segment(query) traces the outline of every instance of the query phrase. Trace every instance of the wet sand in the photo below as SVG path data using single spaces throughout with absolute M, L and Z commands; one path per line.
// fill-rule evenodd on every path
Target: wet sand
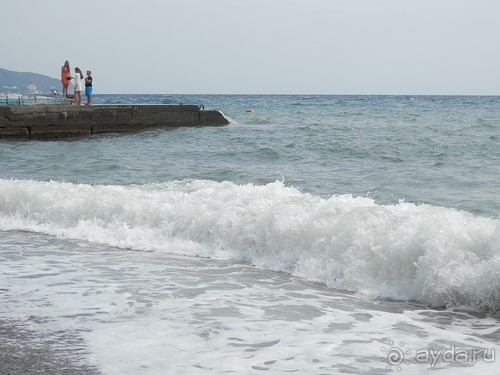
M 82 342 L 75 350 L 73 344 L 83 340 L 77 334 L 66 331 L 40 333 L 29 329 L 18 322 L 0 319 L 0 375 L 68 375 L 98 375 L 102 373 L 94 366 L 85 362 L 83 354 L 85 350 Z M 71 343 L 72 345 L 65 345 Z

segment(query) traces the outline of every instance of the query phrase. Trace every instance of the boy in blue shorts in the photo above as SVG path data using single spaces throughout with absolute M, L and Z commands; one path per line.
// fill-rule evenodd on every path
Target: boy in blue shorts
M 88 71 L 86 72 L 87 76 L 85 79 L 85 94 L 87 98 L 87 102 L 86 105 L 89 106 L 91 105 L 92 95 L 92 85 L 93 79 L 91 75 L 91 71 Z

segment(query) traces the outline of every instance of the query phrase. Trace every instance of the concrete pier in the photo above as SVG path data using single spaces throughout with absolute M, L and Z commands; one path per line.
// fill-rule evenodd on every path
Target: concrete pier
M 192 105 L 116 105 L 74 106 L 47 104 L 49 105 L 0 105 L 0 139 L 48 139 L 86 136 L 94 134 L 130 132 L 152 128 L 167 127 L 200 126 L 218 126 L 230 124 L 221 112 L 213 110 L 204 110 L 202 106 Z

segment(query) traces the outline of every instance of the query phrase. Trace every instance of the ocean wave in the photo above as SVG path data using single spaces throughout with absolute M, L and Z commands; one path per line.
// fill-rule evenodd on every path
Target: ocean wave
M 441 207 L 403 202 L 393 205 L 381 205 L 369 198 L 340 195 L 325 199 L 286 186 L 280 181 L 260 186 L 201 180 L 175 181 L 159 184 L 133 185 L 97 185 L 0 179 L 0 230 L 25 230 L 119 247 L 147 251 L 164 251 L 178 254 L 244 261 L 259 267 L 285 272 L 322 283 L 331 288 L 356 292 L 375 298 L 419 301 L 433 307 L 456 307 L 489 312 L 500 310 L 500 219 L 479 217 L 467 212 Z

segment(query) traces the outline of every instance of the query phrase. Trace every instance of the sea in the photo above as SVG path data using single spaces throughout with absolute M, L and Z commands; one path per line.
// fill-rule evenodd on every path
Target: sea
M 112 134 L 60 140 L 0 141 L 0 374 L 390 374 L 500 374 L 500 97 L 470 96 L 199 95 L 95 95 L 94 104 L 194 104 L 221 111 L 230 121 L 229 126 L 161 128 L 127 134 Z

